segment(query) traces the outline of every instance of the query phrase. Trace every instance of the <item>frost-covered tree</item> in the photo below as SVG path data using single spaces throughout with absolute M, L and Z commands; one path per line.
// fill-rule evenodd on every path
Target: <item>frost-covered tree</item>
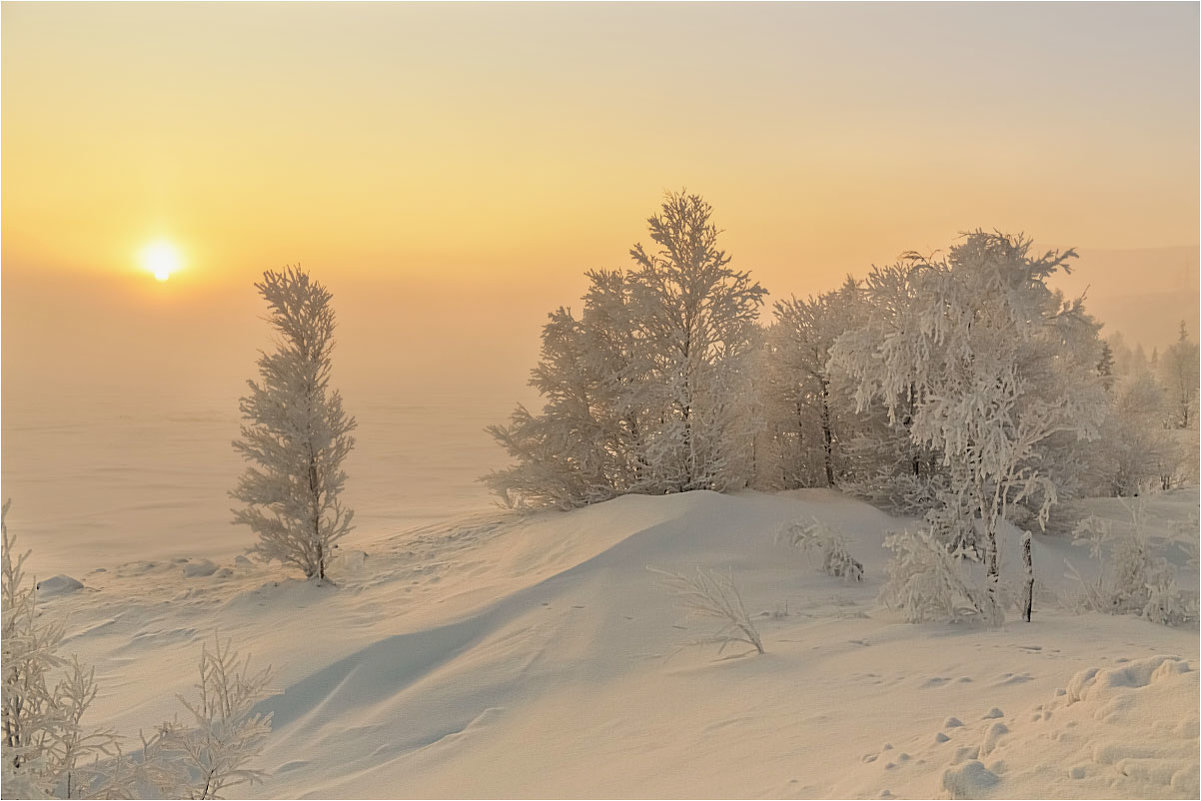
M 1198 344 L 1191 341 L 1185 323 L 1181 321 L 1177 342 L 1167 349 L 1160 361 L 1159 368 L 1172 405 L 1172 422 L 1178 429 L 1197 428 L 1198 389 L 1201 382 L 1201 364 Z
M 502 498 L 515 505 L 553 506 L 564 509 L 604 500 L 626 492 L 656 490 L 646 454 L 656 421 L 648 411 L 650 361 L 638 341 L 630 315 L 629 280 L 622 272 L 589 271 L 590 288 L 585 296 L 582 314 L 578 317 L 564 307 L 551 314 L 542 334 L 542 351 L 539 365 L 532 371 L 530 382 L 545 400 L 540 415 L 518 406 L 506 426 L 491 426 L 488 430 L 517 463 L 484 478 Z
M 802 300 L 793 298 L 775 303 L 776 322 L 770 330 L 773 358 L 780 376 L 776 386 L 782 397 L 778 408 L 786 411 L 790 424 L 777 426 L 780 435 L 795 442 L 792 458 L 801 464 L 788 466 L 785 471 L 796 475 L 799 480 L 791 486 L 811 486 L 817 483 L 805 467 L 811 454 L 818 457 L 818 472 L 826 486 L 836 486 L 845 468 L 840 446 L 848 433 L 844 419 L 851 404 L 845 403 L 829 364 L 830 349 L 838 338 L 856 323 L 856 308 L 860 302 L 859 289 L 854 279 L 849 278 L 839 290 Z
M 1121 333 L 1115 333 L 1105 342 L 1097 372 L 1107 391 L 1109 401 L 1097 440 L 1082 449 L 1069 449 L 1065 457 L 1085 465 L 1086 469 L 1081 476 L 1084 490 L 1093 495 L 1133 496 L 1148 491 L 1164 490 L 1197 482 L 1197 417 L 1198 351 L 1182 324 L 1178 341 L 1157 359 L 1158 369 L 1154 371 L 1139 346 L 1135 351 L 1126 346 Z
M 852 354 L 860 357 L 877 352 L 896 331 L 912 330 L 918 323 L 920 292 L 913 261 L 903 261 L 893 266 L 873 267 L 859 288 L 854 318 L 831 347 L 828 370 L 848 409 L 855 411 L 853 418 L 844 422 L 842 456 L 846 474 L 842 484 L 846 490 L 904 514 L 922 513 L 932 508 L 946 484 L 941 452 L 934 446 L 911 436 L 914 413 L 923 400 L 922 390 L 915 380 L 895 382 L 897 396 L 886 399 L 879 395 L 867 398 L 857 395 L 861 379 L 857 360 L 847 358 Z
M 998 541 L 1000 522 L 1013 519 L 1022 501 L 1035 503 L 1034 517 L 1043 526 L 1057 497 L 1057 484 L 1043 463 L 1050 442 L 1062 434 L 1078 439 L 1094 437 L 1105 398 L 1095 371 L 1097 352 L 1082 355 L 1068 344 L 1097 329 L 1078 302 L 1067 303 L 1047 286 L 1046 278 L 1067 267 L 1073 251 L 1032 256 L 1029 239 L 976 231 L 951 250 L 948 259 L 934 260 L 912 255 L 910 308 L 902 317 L 908 324 L 887 329 L 870 349 L 850 335 L 835 345 L 834 358 L 860 381 L 855 398 L 861 408 L 875 398 L 884 402 L 892 420 L 910 414 L 909 434 L 913 441 L 941 453 L 947 472 L 948 488 L 940 493 L 940 521 L 955 521 L 960 535 L 979 536 L 987 571 L 988 618 L 1000 615 Z M 909 396 L 918 400 L 910 409 L 902 402 Z
M 801 424 L 802 407 L 798 407 L 795 386 L 795 377 L 790 370 L 784 369 L 778 356 L 780 335 L 777 322 L 761 329 L 760 342 L 752 351 L 750 368 L 756 412 L 763 422 L 752 441 L 752 456 L 753 466 L 751 485 L 758 489 L 771 490 L 789 489 L 805 486 L 812 471 L 807 451 L 808 441 Z
M 753 430 L 740 412 L 737 393 L 744 384 L 741 377 L 756 337 L 757 316 L 766 292 L 748 273 L 730 268 L 732 257 L 718 246 L 719 231 L 712 221 L 712 207 L 697 194 L 669 193 L 659 212 L 648 219 L 650 237 L 657 247 L 650 252 L 639 243 L 629 251 L 636 265 L 630 275 L 633 319 L 654 366 L 652 408 L 661 414 L 657 440 L 648 451 L 653 467 L 662 476 L 668 490 L 723 489 L 746 484 L 744 461 Z
M 239 400 L 242 417 L 241 439 L 232 444 L 249 464 L 230 496 L 247 505 L 234 511 L 234 523 L 249 526 L 260 538 L 253 552 L 266 561 L 275 560 L 301 568 L 307 578 L 325 579 L 333 545 L 350 531 L 353 511 L 343 507 L 339 499 L 346 477 L 342 464 L 355 443 L 350 433 L 357 423 L 343 411 L 340 392 L 329 389 L 335 320 L 331 293 L 298 267 L 265 272 L 262 282 L 254 284 L 271 309 L 268 321 L 277 335 L 276 351 L 259 355 L 260 381 L 249 380 L 250 394 Z
M 755 436 L 761 427 L 761 415 L 752 392 L 758 329 L 754 320 L 765 290 L 728 266 L 731 258 L 716 246 L 717 231 L 710 221 L 711 208 L 696 195 L 670 195 L 650 222 L 651 237 L 661 248 L 649 255 L 641 245 L 634 248 L 635 270 L 588 272 L 590 285 L 579 316 L 564 307 L 551 314 L 542 334 L 542 353 L 530 381 L 545 401 L 539 414 L 518 406 L 508 424 L 487 429 L 515 460 L 514 464 L 484 478 L 508 503 L 571 508 L 631 492 L 658 493 L 738 487 L 748 484 L 755 464 Z
M 1171 487 L 1179 466 L 1183 460 L 1179 444 L 1164 424 L 1171 415 L 1163 388 L 1149 372 L 1144 370 L 1114 384 L 1098 440 L 1089 447 L 1087 456 L 1092 472 L 1090 489 L 1097 495 L 1134 496 L 1151 489 Z
M 1101 341 L 1101 350 L 1097 365 L 1097 371 L 1098 375 L 1101 379 L 1102 385 L 1108 390 L 1112 388 L 1114 382 L 1115 364 L 1115 359 L 1111 345 L 1108 341 Z

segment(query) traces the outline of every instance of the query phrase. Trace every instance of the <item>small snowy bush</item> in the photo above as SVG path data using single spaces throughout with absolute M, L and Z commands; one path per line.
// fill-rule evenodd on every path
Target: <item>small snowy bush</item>
M 685 646 L 719 644 L 719 654 L 733 643 L 743 643 L 754 647 L 759 654 L 765 653 L 759 633 L 746 610 L 739 592 L 730 576 L 698 567 L 694 578 L 653 568 L 648 569 L 663 577 L 662 584 L 673 594 L 681 600 L 680 606 L 691 616 L 714 619 L 721 622 L 721 627 L 709 636 L 684 643 Z
M 65 632 L 63 623 L 43 620 L 36 611 L 36 588 L 28 582 L 23 568 L 30 551 L 14 557 L 15 539 L 8 534 L 6 518 L 10 503 L 5 503 L 0 514 L 3 541 L 2 564 L 2 656 L 3 780 L 6 797 L 79 797 L 84 788 L 107 789 L 98 769 L 83 762 L 116 754 L 116 738 L 107 731 L 84 733 L 80 720 L 97 693 L 93 670 L 82 665 L 77 658 L 65 659 L 57 653 Z
M 848 580 L 861 581 L 863 576 L 863 565 L 851 556 L 847 547 L 847 540 L 844 535 L 816 519 L 812 518 L 809 522 L 797 520 L 783 525 L 777 533 L 776 540 L 800 549 L 810 557 L 821 560 L 820 570 L 828 575 Z
M 1003 610 L 991 602 L 989 593 L 976 586 L 962 565 L 927 529 L 891 533 L 883 544 L 895 554 L 888 567 L 888 580 L 882 589 L 880 598 L 888 607 L 902 611 L 908 623 L 980 621 L 990 625 L 999 625 L 1003 620 Z
M 248 658 L 240 658 L 227 639 L 223 644 L 218 636 L 213 650 L 203 647 L 199 665 L 198 698 L 178 697 L 191 716 L 190 725 L 165 722 L 148 741 L 143 737 L 143 760 L 140 780 L 160 797 L 183 797 L 193 799 L 216 799 L 224 788 L 261 781 L 267 774 L 246 766 L 260 752 L 271 729 L 271 713 L 265 715 L 252 711 L 256 702 L 268 695 L 267 686 L 271 676 L 270 668 L 251 673 Z
M 150 740 L 143 739 L 141 760 L 129 760 L 121 752 L 118 736 L 107 730 L 85 732 L 81 719 L 99 691 L 93 671 L 74 656 L 67 660 L 57 654 L 65 631 L 62 621 L 48 621 L 36 612 L 36 589 L 27 582 L 23 566 L 30 552 L 14 557 L 15 542 L 6 527 L 7 502 L 0 513 L 3 538 L 1 599 L 3 606 L 2 656 L 3 672 L 2 697 L 3 739 L 0 743 L 0 777 L 5 798 L 128 798 L 133 797 L 215 799 L 223 788 L 261 780 L 264 774 L 245 765 L 258 754 L 271 727 L 271 716 L 253 713 L 254 703 L 265 695 L 270 670 L 253 673 L 227 643 L 217 641 L 215 651 L 201 650 L 199 700 L 180 699 L 193 718 L 191 726 L 165 722 Z
M 1092 557 L 1101 560 L 1101 574 L 1095 582 L 1086 580 L 1068 563 L 1070 573 L 1080 584 L 1077 606 L 1085 610 L 1117 614 L 1134 614 L 1163 625 L 1184 625 L 1198 622 L 1198 595 L 1179 588 L 1176 579 L 1176 569 L 1168 560 L 1151 552 L 1144 511 L 1141 504 L 1129 508 L 1132 524 L 1123 531 L 1116 531 L 1110 522 L 1091 517 L 1081 522 L 1075 530 L 1076 541 L 1088 543 Z

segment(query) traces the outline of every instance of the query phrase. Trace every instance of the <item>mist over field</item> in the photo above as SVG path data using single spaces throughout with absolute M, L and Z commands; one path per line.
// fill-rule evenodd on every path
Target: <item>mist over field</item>
M 2 327 L 4 379 L 1 451 L 8 495 L 23 499 L 12 515 L 42 541 L 32 563 L 56 572 L 82 569 L 76 539 L 99 542 L 114 555 L 134 557 L 144 546 L 127 532 L 153 532 L 164 554 L 181 547 L 215 557 L 240 550 L 245 533 L 228 525 L 230 480 L 241 464 L 228 443 L 238 435 L 237 405 L 258 350 L 271 345 L 251 282 L 205 287 L 194 297 L 187 286 L 161 288 L 176 294 L 128 293 L 119 281 L 88 275 L 66 292 L 59 277 L 18 274 L 4 281 Z M 439 519 L 448 511 L 488 509 L 497 502 L 478 479 L 507 460 L 483 428 L 504 419 L 515 402 L 536 403 L 537 395 L 527 384 L 546 313 L 559 305 L 578 306 L 585 266 L 564 253 L 564 267 L 550 280 L 520 284 L 489 279 L 473 284 L 348 276 L 329 266 L 339 321 L 335 379 L 360 423 L 360 448 L 351 456 L 349 492 L 363 528 L 376 533 Z M 1068 295 L 1087 295 L 1087 307 L 1104 325 L 1104 335 L 1121 331 L 1128 345 L 1163 351 L 1175 338 L 1179 322 L 1198 320 L 1197 248 L 1091 252 L 1083 247 L 1075 272 L 1054 282 Z M 800 265 L 762 278 L 774 298 L 831 290 Z M 624 264 L 624 243 L 614 242 L 612 265 Z

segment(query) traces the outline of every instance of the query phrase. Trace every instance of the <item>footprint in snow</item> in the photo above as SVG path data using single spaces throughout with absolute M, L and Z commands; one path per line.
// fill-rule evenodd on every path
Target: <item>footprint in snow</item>
M 994 750 L 1000 738 L 1009 733 L 1009 728 L 1003 723 L 999 722 L 995 722 L 988 728 L 983 742 L 980 748 L 979 755 L 986 756 Z
M 881 753 L 881 752 L 890 750 L 894 747 L 889 743 L 885 743 L 882 747 L 880 752 L 864 754 L 860 761 L 867 763 L 871 763 L 877 761 Z M 886 768 L 895 767 L 894 763 L 890 763 L 884 767 Z
M 966 761 L 978 759 L 979 755 L 979 747 L 960 746 L 956 750 L 951 761 L 951 765 L 957 765 Z
M 1033 680 L 1034 677 L 1029 673 L 1014 674 L 1010 673 L 1006 673 L 1001 675 L 998 680 L 992 686 L 1003 686 L 1024 683 Z

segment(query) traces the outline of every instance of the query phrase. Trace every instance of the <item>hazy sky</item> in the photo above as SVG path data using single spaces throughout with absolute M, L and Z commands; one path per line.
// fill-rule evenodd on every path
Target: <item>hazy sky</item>
M 456 4 L 7 4 L 2 6 L 2 240 L 5 394 L 31 370 L 65 373 L 79 361 L 117 386 L 126 374 L 225 376 L 210 363 L 248 374 L 262 325 L 251 283 L 263 269 L 300 261 L 333 288 L 343 322 L 342 343 L 363 382 L 434 373 L 449 362 L 525 377 L 545 310 L 577 299 L 586 267 L 621 266 L 665 189 L 686 187 L 710 199 L 735 260 L 778 295 L 818 292 L 907 250 L 944 248 L 960 230 L 978 227 L 1027 232 L 1041 242 L 1096 251 L 1177 247 L 1170 264 L 1146 263 L 1134 275 L 1108 274 L 1104 295 L 1146 282 L 1174 292 L 1179 275 L 1194 286 L 1199 209 L 1198 4 Z M 178 245 L 188 266 L 164 285 L 138 265 L 138 250 L 160 236 Z

